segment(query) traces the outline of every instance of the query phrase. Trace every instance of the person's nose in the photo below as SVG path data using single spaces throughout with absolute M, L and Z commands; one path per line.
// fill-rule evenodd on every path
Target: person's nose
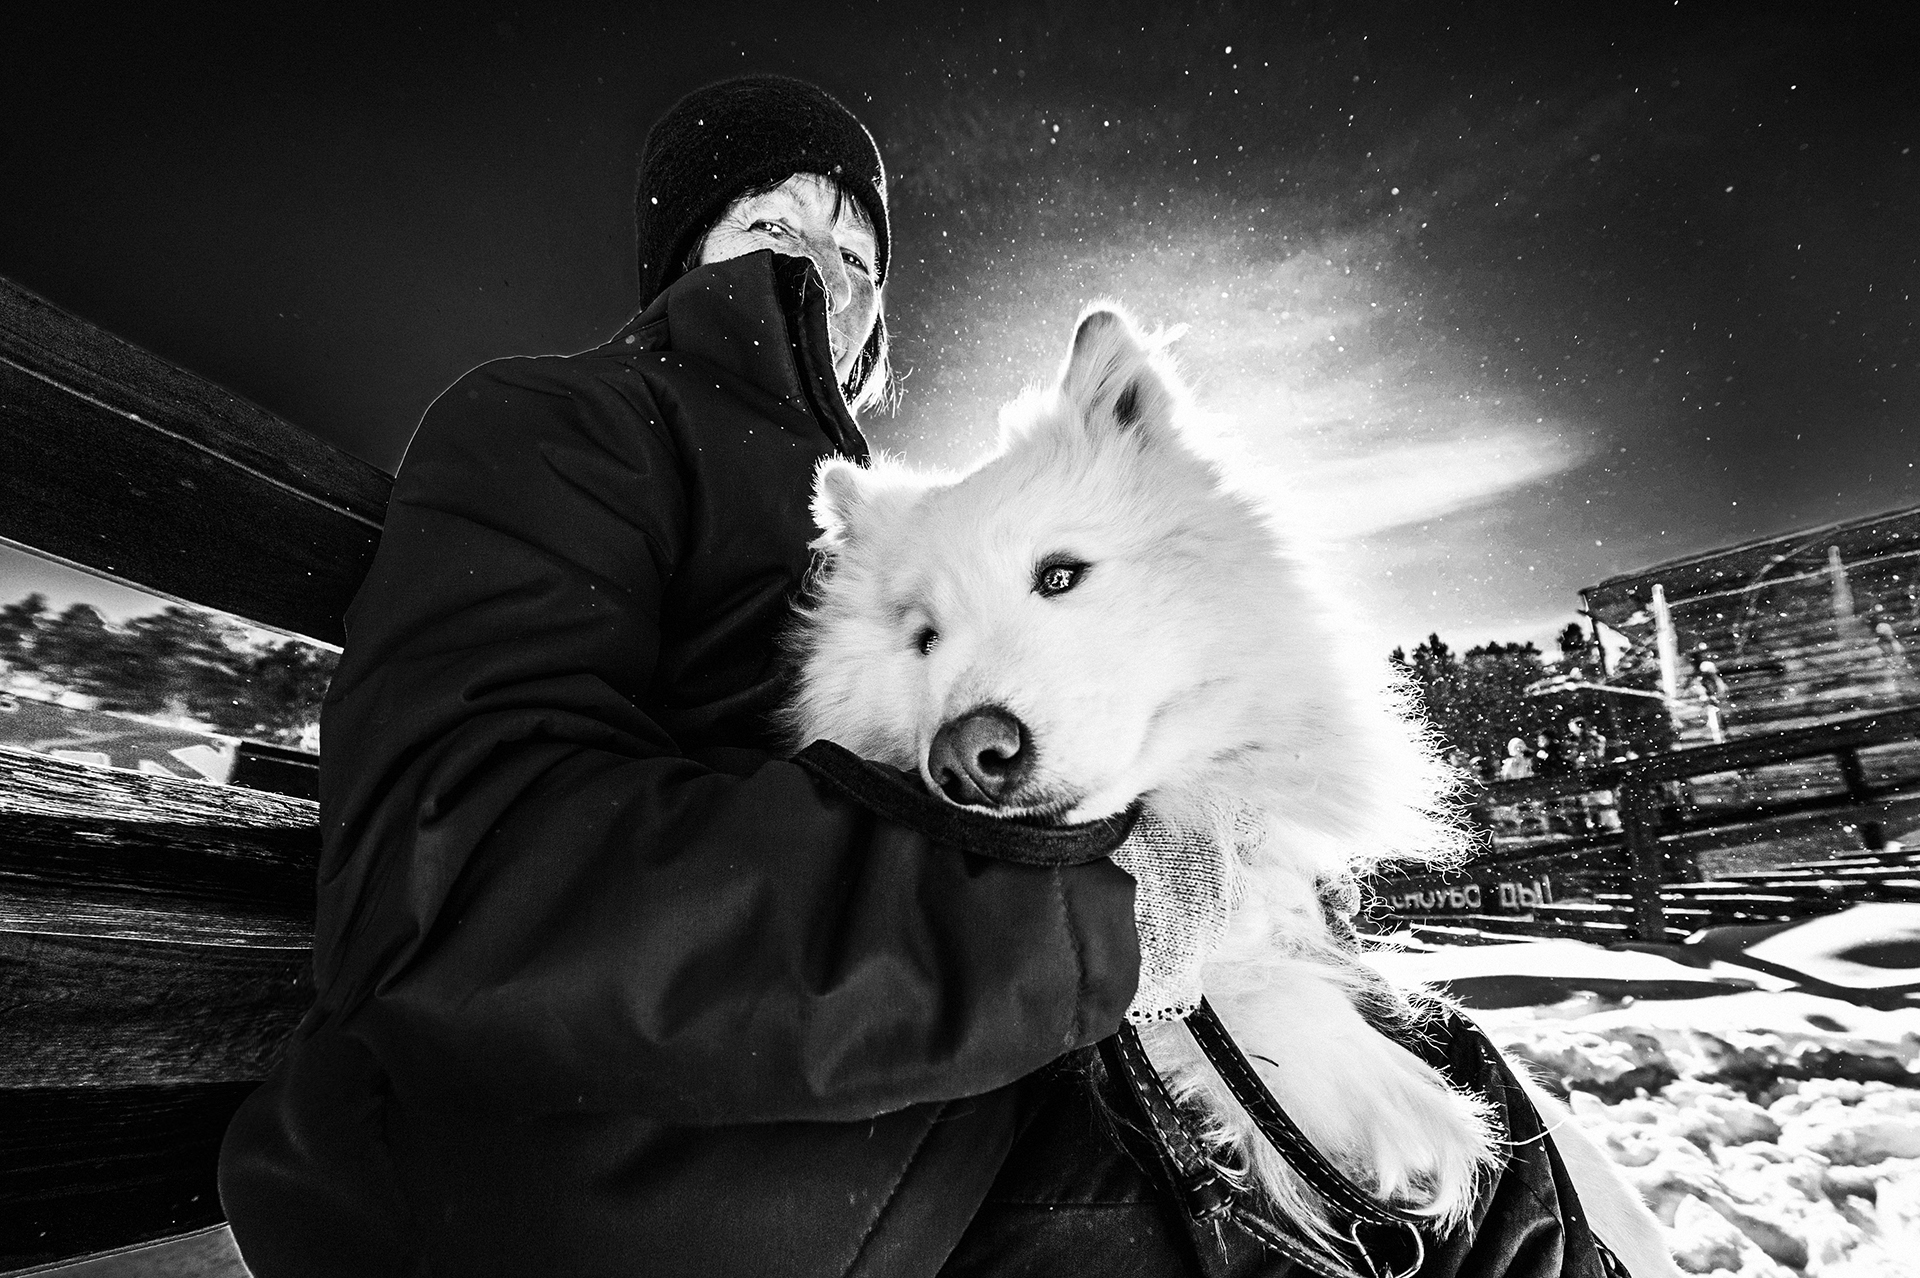
M 853 284 L 848 270 L 841 257 L 838 244 L 830 237 L 804 236 L 803 246 L 819 272 L 826 290 L 829 315 L 845 308 L 852 300 Z

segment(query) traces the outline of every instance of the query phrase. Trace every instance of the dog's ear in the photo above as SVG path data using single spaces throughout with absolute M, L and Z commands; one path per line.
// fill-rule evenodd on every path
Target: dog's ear
M 827 457 L 816 467 L 811 509 L 821 535 L 810 546 L 834 554 L 854 546 L 900 518 L 929 490 L 953 478 L 938 470 L 916 470 L 883 453 L 875 452 L 865 466 L 839 456 Z
M 816 524 L 821 530 L 821 536 L 813 543 L 814 547 L 831 551 L 851 543 L 855 538 L 863 516 L 872 507 L 867 495 L 871 476 L 866 469 L 843 457 L 831 456 L 822 461 L 816 468 L 811 508 Z
M 1173 430 L 1173 417 L 1178 397 L 1173 377 L 1157 347 L 1148 343 L 1125 313 L 1107 304 L 1096 304 L 1081 316 L 1061 379 L 1060 394 L 1077 408 L 1091 431 L 1113 430 L 1153 440 Z

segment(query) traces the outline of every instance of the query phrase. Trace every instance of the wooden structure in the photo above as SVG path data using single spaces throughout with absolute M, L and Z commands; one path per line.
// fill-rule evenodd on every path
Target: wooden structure
M 318 827 L 311 799 L 103 769 L 0 749 L 0 1271 L 205 1227 L 222 1219 L 214 1187 L 215 1155 L 229 1115 L 264 1072 L 307 1006 Z M 390 479 L 271 415 L 0 280 L 0 539 L 179 602 L 209 607 L 259 625 L 337 646 L 344 638 L 342 618 L 377 546 Z M 301 767 L 288 751 L 266 773 Z
M 1887 850 L 1888 834 L 1920 826 L 1920 507 L 1743 543 L 1621 575 L 1581 591 L 1591 618 L 1630 639 L 1632 648 L 1615 678 L 1667 703 L 1677 748 L 1564 777 L 1493 782 L 1478 797 L 1489 835 L 1486 850 L 1454 876 L 1387 873 L 1377 885 L 1377 926 L 1413 925 L 1459 940 L 1516 933 L 1666 943 L 1710 925 L 1778 922 L 1867 900 L 1920 901 L 1920 851 Z
M 1920 901 L 1920 850 L 1889 849 L 1887 831 L 1920 826 L 1920 707 L 1910 707 L 1648 756 L 1566 777 L 1494 782 L 1479 797 L 1480 810 L 1552 812 L 1537 836 L 1499 840 L 1464 870 L 1448 875 L 1388 871 L 1375 882 L 1375 926 L 1412 925 L 1455 939 L 1516 934 L 1572 937 L 1597 941 L 1675 942 L 1706 926 L 1779 922 L 1866 901 Z M 1796 860 L 1794 844 L 1816 850 Z
M 1678 740 L 1689 745 L 1817 724 L 1831 718 L 1920 703 L 1920 507 L 1810 529 L 1700 554 L 1610 579 L 1581 591 L 1592 618 L 1630 638 L 1641 660 L 1657 673 L 1673 708 Z

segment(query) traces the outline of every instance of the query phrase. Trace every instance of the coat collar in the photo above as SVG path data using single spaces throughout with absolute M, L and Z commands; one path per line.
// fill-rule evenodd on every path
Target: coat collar
M 668 351 L 697 358 L 812 415 L 836 451 L 865 463 L 869 447 L 847 408 L 834 376 L 827 333 L 825 294 L 816 272 L 808 260 L 763 251 L 693 269 L 670 285 L 611 341 L 612 348 Z

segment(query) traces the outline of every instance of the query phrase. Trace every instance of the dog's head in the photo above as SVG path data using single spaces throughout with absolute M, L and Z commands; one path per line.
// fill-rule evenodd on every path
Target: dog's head
M 1221 489 L 1218 472 L 1185 442 L 1179 422 L 1185 395 L 1163 350 L 1113 307 L 1099 307 L 1082 316 L 1057 384 L 1024 397 L 1006 410 L 998 455 L 960 478 L 921 476 L 884 460 L 867 469 L 834 459 L 818 473 L 814 507 L 826 561 L 800 640 L 802 678 L 794 725 L 798 736 L 827 736 L 866 756 L 912 771 L 955 802 L 1041 818 L 1082 820 L 1109 814 L 1237 749 L 1252 748 L 1242 711 L 1268 691 L 1249 686 L 1248 653 L 1289 639 L 1272 631 L 1273 593 L 1289 588 L 1288 567 L 1256 512 Z

